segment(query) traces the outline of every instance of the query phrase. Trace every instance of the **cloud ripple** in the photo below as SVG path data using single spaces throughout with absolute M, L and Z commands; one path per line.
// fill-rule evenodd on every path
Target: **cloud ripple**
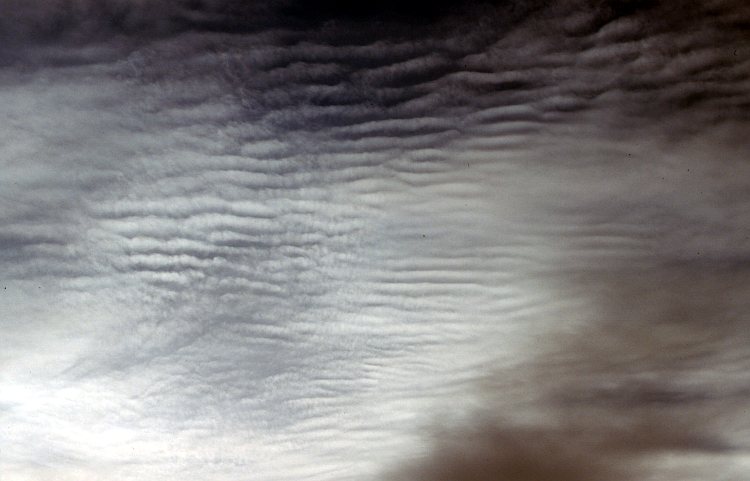
M 322 2 L 317 16 L 288 1 L 247 6 L 242 2 L 1 2 L 0 7 L 15 14 L 0 21 L 1 99 L 7 119 L 2 134 L 0 191 L 3 349 L 0 353 L 0 410 L 3 444 L 0 469 L 8 479 L 237 479 L 372 479 L 404 459 L 430 452 L 418 428 L 445 411 L 443 430 L 474 435 L 480 449 L 516 446 L 494 460 L 489 471 L 519 481 L 547 471 L 520 472 L 516 462 L 572 439 L 569 455 L 550 459 L 550 468 L 573 481 L 597 472 L 605 479 L 629 479 L 608 461 L 634 446 L 638 455 L 675 446 L 706 452 L 740 444 L 741 432 L 707 445 L 680 428 L 642 427 L 640 414 L 612 408 L 633 431 L 620 442 L 596 416 L 553 429 L 504 424 L 474 433 L 463 421 L 479 412 L 513 412 L 514 393 L 474 396 L 476 382 L 513 379 L 497 367 L 546 361 L 549 349 L 575 353 L 579 347 L 537 348 L 534 339 L 590 322 L 603 285 L 620 292 L 608 275 L 625 265 L 652 273 L 681 262 L 701 273 L 729 265 L 745 275 L 749 175 L 742 135 L 748 122 L 748 9 L 732 2 L 689 3 L 680 13 L 660 2 L 563 2 L 550 6 L 475 1 L 452 16 L 437 7 L 417 23 L 410 8 L 340 10 L 335 2 Z M 597 403 L 581 394 L 612 396 L 690 396 L 690 388 L 609 388 L 597 378 L 598 355 L 584 351 L 574 363 L 590 376 L 576 384 L 565 370 L 556 382 L 535 375 L 521 381 L 525 394 L 587 406 Z M 419 479 L 441 479 L 468 463 L 482 470 L 483 450 L 461 454 L 447 435 L 444 465 L 410 467 Z M 648 331 L 659 318 L 649 311 L 634 320 L 635 332 Z M 594 441 L 605 455 L 581 465 Z M 637 347 L 620 343 L 616 328 L 612 346 L 637 353 Z M 628 312 L 615 303 L 602 322 Z M 631 374 L 604 370 L 627 385 Z M 580 411 L 555 406 L 552 416 Z M 730 472 L 736 458 L 716 468 Z

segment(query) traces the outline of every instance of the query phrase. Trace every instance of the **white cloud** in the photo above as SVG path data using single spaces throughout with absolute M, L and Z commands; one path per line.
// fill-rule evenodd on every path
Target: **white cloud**
M 601 16 L 572 18 L 562 3 L 516 24 L 466 34 L 463 19 L 404 33 L 403 25 L 385 31 L 346 19 L 315 25 L 288 23 L 274 10 L 248 28 L 221 33 L 249 12 L 230 3 L 210 2 L 196 8 L 157 2 L 153 8 L 179 11 L 175 20 L 152 19 L 140 2 L 108 2 L 94 13 L 84 1 L 67 17 L 48 3 L 27 7 L 19 8 L 14 29 L 3 19 L 0 28 L 15 43 L 2 49 L 1 102 L 7 120 L 0 132 L 0 269 L 3 273 L 0 295 L 0 419 L 3 441 L 0 470 L 8 481 L 56 479 L 85 480 L 237 479 L 251 474 L 261 480 L 371 478 L 393 461 L 428 449 L 415 433 L 438 412 L 450 411 L 445 421 L 460 423 L 476 405 L 472 384 L 496 363 L 515 365 L 533 354 L 533 343 L 550 328 L 549 319 L 565 321 L 591 308 L 586 291 L 560 288 L 562 273 L 595 271 L 610 264 L 648 265 L 664 262 L 727 264 L 746 257 L 748 195 L 743 146 L 747 50 L 722 23 L 733 16 L 728 5 L 696 36 L 683 18 L 645 28 L 642 17 L 628 16 L 594 29 Z M 60 43 L 37 39 L 63 15 Z M 129 12 L 114 29 L 104 25 L 114 7 Z M 363 43 L 367 31 L 380 34 Z

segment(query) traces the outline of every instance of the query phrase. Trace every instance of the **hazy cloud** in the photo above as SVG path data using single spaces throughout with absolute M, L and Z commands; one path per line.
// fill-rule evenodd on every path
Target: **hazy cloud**
M 720 471 L 723 479 L 741 479 L 741 461 L 729 455 L 745 450 L 747 423 L 742 407 L 748 395 L 747 358 L 747 268 L 709 266 L 691 263 L 644 269 L 611 266 L 560 276 L 564 297 L 585 299 L 589 307 L 575 323 L 560 318 L 556 322 L 565 327 L 547 328 L 542 341 L 528 347 L 528 359 L 511 369 L 501 368 L 478 383 L 477 393 L 480 404 L 468 423 L 438 427 L 430 436 L 434 441 L 427 457 L 400 469 L 387 479 L 435 480 L 446 479 L 487 479 L 528 480 L 552 477 L 568 480 L 601 479 L 662 479 L 658 476 L 703 479 Z

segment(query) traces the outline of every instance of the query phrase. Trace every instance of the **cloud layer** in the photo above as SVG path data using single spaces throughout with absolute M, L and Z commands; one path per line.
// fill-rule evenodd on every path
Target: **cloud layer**
M 652 452 L 685 449 L 722 454 L 705 461 L 729 479 L 743 479 L 738 449 L 743 432 L 726 433 L 704 419 L 717 410 L 738 426 L 745 421 L 731 409 L 744 392 L 741 366 L 748 206 L 746 132 L 750 49 L 744 32 L 750 13 L 740 2 L 687 3 L 680 11 L 660 2 L 469 3 L 461 7 L 396 3 L 352 8 L 337 2 L 84 2 L 0 2 L 0 61 L 0 101 L 7 119 L 0 133 L 0 268 L 2 276 L 0 364 L 1 471 L 7 480 L 245 479 L 374 479 L 412 457 L 428 456 L 405 471 L 420 479 L 504 473 L 518 481 L 555 469 L 571 481 L 595 473 L 604 479 L 629 479 Z M 447 410 L 435 452 L 418 428 Z M 698 417 L 701 430 L 670 422 L 684 412 Z M 588 339 L 588 332 L 617 357 L 610 362 Z M 539 453 L 560 448 L 560 456 L 536 465 Z M 700 369 L 723 369 L 715 379 Z

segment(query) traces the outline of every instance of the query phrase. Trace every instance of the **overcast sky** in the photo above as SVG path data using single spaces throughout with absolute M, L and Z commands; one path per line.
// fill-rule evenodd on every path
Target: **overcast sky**
M 750 5 L 740 0 L 680 1 L 637 0 L 347 2 L 332 0 L 0 0 L 0 481 L 506 481 L 747 480 L 750 473 L 750 281 Z

